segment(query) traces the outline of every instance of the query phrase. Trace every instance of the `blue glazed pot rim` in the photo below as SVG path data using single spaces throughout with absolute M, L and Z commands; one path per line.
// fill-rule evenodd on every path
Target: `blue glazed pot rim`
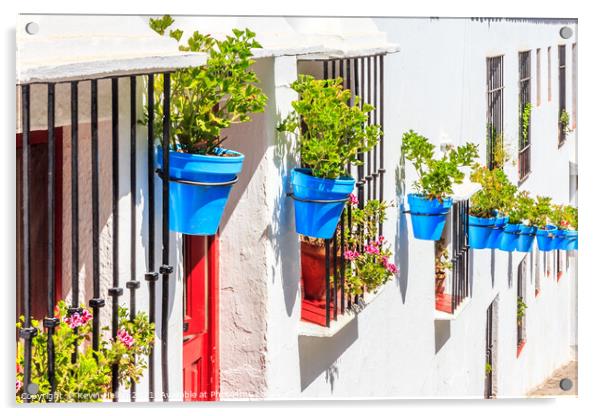
M 308 177 L 307 181 L 308 180 L 314 180 L 324 184 L 333 184 L 351 185 L 355 184 L 355 179 L 350 176 L 342 176 L 336 179 L 323 178 L 315 177 L 312 173 L 311 169 L 307 168 L 293 168 L 291 174 L 297 174 L 302 175 Z
M 233 150 L 222 148 L 216 148 L 220 155 L 212 155 L 188 153 L 182 152 L 178 152 L 172 149 L 169 150 L 170 158 L 175 159 L 191 160 L 201 162 L 206 161 L 210 161 L 213 163 L 239 163 L 245 158 L 244 154 Z M 162 154 L 163 149 L 161 146 L 157 146 L 157 153 Z M 221 155 L 225 154 L 230 154 L 235 156 L 226 157 L 222 156 Z

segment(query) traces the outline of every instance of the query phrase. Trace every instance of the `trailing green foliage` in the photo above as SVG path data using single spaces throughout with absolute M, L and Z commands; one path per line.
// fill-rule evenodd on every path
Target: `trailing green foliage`
M 314 177 L 335 179 L 345 174 L 348 163 L 358 166 L 362 164 L 357 154 L 366 152 L 374 147 L 382 133 L 379 125 L 367 125 L 368 115 L 375 108 L 367 103 L 360 105 L 361 100 L 357 96 L 351 106 L 351 91 L 342 87 L 342 78 L 323 80 L 318 80 L 308 75 L 301 75 L 290 87 L 299 94 L 299 99 L 292 103 L 294 111 L 288 115 L 278 127 L 278 131 L 296 133 L 298 137 L 297 150 L 300 154 L 302 164 L 311 169 Z
M 351 204 L 345 209 L 351 209 L 352 223 L 352 229 L 345 229 L 345 239 L 346 243 L 344 255 L 347 261 L 345 284 L 348 293 L 361 294 L 365 288 L 368 292 L 376 289 L 388 281 L 398 270 L 396 266 L 389 261 L 392 254 L 389 244 L 382 236 L 378 236 L 378 224 L 386 219 L 386 210 L 390 205 L 378 200 L 369 200 L 363 209 Z
M 514 204 L 517 187 L 511 183 L 504 171 L 498 168 L 491 170 L 484 166 L 480 166 L 474 168 L 471 174 L 471 181 L 481 184 L 481 189 L 471 196 L 470 201 L 470 215 L 482 218 L 489 218 L 495 216 L 495 211 L 498 211 L 498 215 L 508 215 Z
M 523 145 L 528 144 L 529 140 L 529 129 L 532 109 L 532 105 L 529 101 L 523 109 L 522 116 L 522 141 Z
M 94 351 L 91 344 L 92 334 L 92 315 L 89 309 L 82 307 L 83 313 L 69 316 L 67 312 L 67 304 L 61 300 L 55 309 L 55 316 L 60 322 L 56 328 L 53 337 L 55 352 L 55 370 L 56 386 L 54 402 L 91 402 L 111 399 L 111 369 L 114 364 L 118 366 L 118 379 L 121 385 L 129 388 L 131 381 L 138 382 L 147 366 L 146 359 L 154 342 L 154 324 L 150 323 L 146 314 L 140 311 L 131 321 L 127 309 L 119 307 L 119 330 L 117 339 L 108 339 L 101 337 L 98 351 Z M 38 328 L 38 334 L 32 338 L 31 381 L 39 386 L 39 393 L 30 397 L 32 402 L 43 402 L 50 401 L 50 384 L 48 380 L 48 372 L 47 349 L 48 335 L 38 320 L 32 320 L 32 326 Z M 17 361 L 16 402 L 22 402 L 24 393 L 23 385 L 24 351 L 23 342 L 17 342 Z M 25 319 L 21 316 L 16 328 L 22 328 Z M 102 329 L 101 335 L 106 334 L 110 329 L 106 327 Z M 71 362 L 74 351 L 77 356 L 75 362 Z M 78 348 L 73 348 L 77 342 Z
M 251 114 L 262 112 L 267 101 L 266 95 L 255 85 L 259 80 L 255 72 L 250 69 L 253 62 L 251 48 L 262 48 L 255 38 L 255 33 L 248 29 L 243 30 L 233 29 L 233 35 L 226 36 L 225 40 L 218 40 L 208 35 L 203 35 L 196 31 L 179 49 L 183 51 L 207 53 L 207 62 L 205 66 L 180 69 L 171 74 L 170 117 L 170 147 L 186 153 L 216 155 L 218 149 L 227 137 L 222 137 L 220 132 L 233 124 L 251 121 Z M 163 115 L 163 76 L 156 76 L 154 85 L 155 93 L 154 131 L 158 134 L 163 131 L 162 125 Z M 167 15 L 157 19 L 150 19 L 149 24 L 152 29 L 163 37 L 175 20 Z M 169 30 L 169 36 L 180 42 L 183 33 L 180 29 Z M 148 121 L 148 108 L 142 122 Z
M 560 229 L 565 230 L 578 230 L 578 209 L 572 206 L 568 205 L 553 205 L 551 208 L 550 218 L 552 223 Z
M 460 146 L 456 149 L 447 149 L 440 158 L 435 158 L 434 152 L 435 146 L 425 137 L 418 134 L 412 130 L 403 134 L 402 141 L 402 152 L 405 158 L 412 163 L 418 174 L 418 180 L 414 182 L 415 191 L 420 195 L 429 199 L 436 199 L 441 200 L 451 194 L 453 184 L 461 184 L 465 175 L 459 168 L 470 166 L 478 156 L 477 145 L 470 143 Z
M 570 125 L 570 117 L 566 109 L 562 109 L 559 116 L 559 121 L 562 131 L 566 134 L 570 133 L 573 130 L 569 127 Z
M 526 314 L 527 305 L 522 297 L 518 296 L 517 299 L 517 322 L 522 325 L 522 321 Z

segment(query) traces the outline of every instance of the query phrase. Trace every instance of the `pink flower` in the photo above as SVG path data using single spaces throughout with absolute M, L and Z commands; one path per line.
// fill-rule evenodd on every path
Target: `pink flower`
M 356 259 L 360 254 L 355 250 L 347 250 L 344 252 L 344 256 L 346 260 L 352 261 Z
M 87 309 L 83 309 L 82 313 L 74 313 L 70 316 L 63 319 L 63 321 L 69 325 L 72 330 L 83 325 L 87 323 L 91 318 L 92 320 L 92 315 Z
M 378 238 L 378 244 L 381 245 L 384 243 L 385 239 L 386 238 L 382 235 L 381 234 Z
M 86 324 L 89 320 L 91 320 L 93 316 L 92 315 L 87 309 L 84 309 L 82 313 L 81 318 L 82 324 Z
M 378 255 L 380 252 L 379 247 L 373 244 L 366 244 L 364 247 L 366 253 L 371 254 Z
M 360 203 L 359 202 L 357 198 L 354 194 L 350 194 L 349 197 L 349 201 L 350 205 L 355 206 L 356 206 Z
M 17 379 L 16 382 L 16 391 L 18 391 L 22 388 L 23 384 L 23 382 Z
M 390 273 L 395 274 L 398 272 L 398 269 L 396 265 L 392 263 L 388 263 L 387 261 L 387 263 L 385 266 Z
M 21 365 L 17 363 L 16 366 L 16 373 L 20 374 L 23 373 L 23 367 Z
M 118 340 L 125 345 L 128 349 L 133 345 L 134 341 L 133 337 L 123 328 L 118 331 L 117 336 Z

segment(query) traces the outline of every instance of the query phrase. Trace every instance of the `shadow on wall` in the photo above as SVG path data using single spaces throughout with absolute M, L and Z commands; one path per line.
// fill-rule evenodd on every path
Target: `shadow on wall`
M 435 340 L 435 353 L 437 354 L 450 338 L 451 334 L 451 320 L 434 320 Z
M 494 288 L 495 286 L 495 281 L 496 261 L 496 249 L 491 249 L 490 252 L 490 267 L 491 283 L 491 287 Z
M 405 161 L 402 154 L 395 172 L 396 200 L 400 210 L 396 213 L 397 217 L 397 221 L 395 241 L 395 264 L 399 266 L 399 270 L 397 282 L 402 298 L 402 302 L 405 303 L 408 284 L 408 259 L 409 243 L 408 238 L 409 234 L 409 230 L 406 216 L 403 212 L 404 208 L 403 202 L 405 193 Z
M 334 392 L 335 383 L 339 375 L 336 360 L 346 351 L 348 347 L 358 339 L 358 320 L 356 316 L 349 323 L 332 337 L 313 337 L 299 336 L 298 341 L 300 371 L 301 389 L 302 392 L 322 374 L 324 373 L 326 382 L 330 384 L 331 392 Z
M 300 274 L 293 271 L 300 272 L 300 247 L 294 224 L 294 209 L 292 199 L 287 197 L 289 185 L 289 170 L 296 164 L 294 153 L 293 143 L 285 133 L 274 132 L 274 165 L 278 170 L 280 181 L 280 188 L 273 205 L 272 219 L 268 228 L 268 235 L 273 246 L 276 263 L 281 265 L 281 270 L 272 270 L 272 283 L 279 275 L 282 285 L 285 304 L 288 316 L 292 315 L 294 306 L 298 296 Z M 278 125 L 285 116 L 277 112 L 273 125 Z
M 508 263 L 507 274 L 508 284 L 508 288 L 512 288 L 513 284 L 513 253 L 509 252 L 511 253 L 508 253 Z

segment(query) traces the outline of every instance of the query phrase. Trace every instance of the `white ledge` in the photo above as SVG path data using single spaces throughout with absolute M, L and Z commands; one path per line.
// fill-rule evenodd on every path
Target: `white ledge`
M 382 55 L 399 52 L 400 49 L 398 45 L 389 43 L 372 46 L 368 45 L 352 48 L 341 48 L 323 47 L 322 50 L 315 53 L 308 53 L 297 58 L 302 61 L 311 60 L 322 60 L 335 59 L 354 58 L 378 55 Z
M 337 320 L 330 320 L 330 327 L 326 327 L 305 321 L 299 321 L 298 332 L 298 336 L 315 337 L 321 338 L 328 337 L 333 337 L 357 317 L 370 303 L 374 301 L 383 290 L 382 286 L 373 292 L 364 294 L 364 300 L 362 305 L 354 305 L 354 309 L 350 309 L 344 314 L 340 314 L 337 316 Z
M 184 53 L 178 52 L 168 53 L 164 52 L 160 54 L 117 56 L 103 56 L 87 58 L 83 60 L 71 61 L 22 62 L 17 65 L 18 70 L 16 75 L 17 83 L 22 84 L 38 82 L 61 82 L 126 75 L 165 72 L 181 68 L 204 65 L 206 61 L 206 54 L 200 53 Z
M 434 319 L 441 321 L 452 321 L 456 320 L 469 303 L 470 298 L 465 298 L 460 304 L 456 306 L 454 313 L 452 314 L 435 309 L 434 314 Z
M 472 182 L 467 180 L 461 184 L 452 186 L 452 194 L 451 196 L 455 201 L 468 199 L 476 192 L 481 189 L 481 185 L 477 183 Z

